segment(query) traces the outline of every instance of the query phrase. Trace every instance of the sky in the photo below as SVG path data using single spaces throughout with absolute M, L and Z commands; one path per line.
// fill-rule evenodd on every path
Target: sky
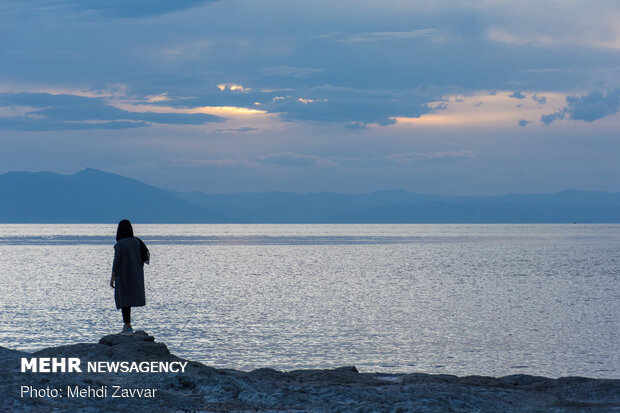
M 555 192 L 571 188 L 620 192 L 620 3 L 616 0 L 477 0 L 416 1 L 412 0 L 297 0 L 3 0 L 0 4 L 0 171 L 50 171 L 70 174 L 89 167 L 124 175 L 167 189 L 213 193 L 269 191 L 363 193 L 386 189 L 402 189 L 420 193 L 467 195 Z

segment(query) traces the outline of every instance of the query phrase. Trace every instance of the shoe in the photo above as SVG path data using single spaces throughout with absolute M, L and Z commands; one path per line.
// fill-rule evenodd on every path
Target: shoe
M 132 327 L 126 328 L 124 327 L 122 331 L 118 334 L 123 335 L 130 336 L 134 334 L 133 328 Z

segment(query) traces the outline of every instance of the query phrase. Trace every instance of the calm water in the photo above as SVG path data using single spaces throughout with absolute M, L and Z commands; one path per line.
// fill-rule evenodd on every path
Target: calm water
M 550 376 L 577 375 L 620 378 L 620 225 L 135 225 L 136 232 L 149 246 L 153 257 L 146 269 L 147 306 L 133 310 L 134 328 L 144 329 L 168 345 L 173 353 L 214 366 L 248 370 L 266 366 L 282 369 L 333 367 L 352 364 L 365 371 L 501 375 L 524 373 Z M 78 342 L 92 342 L 122 327 L 120 312 L 114 309 L 113 290 L 108 286 L 115 233 L 115 225 L 0 225 L 0 346 L 26 350 Z

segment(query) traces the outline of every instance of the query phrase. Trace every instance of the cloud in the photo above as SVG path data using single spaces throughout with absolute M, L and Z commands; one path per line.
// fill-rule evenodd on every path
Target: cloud
M 444 95 L 440 101 L 430 103 L 426 106 L 436 108 L 435 112 L 424 114 L 416 118 L 399 117 L 395 118 L 397 125 L 404 126 L 417 126 L 437 128 L 457 127 L 461 128 L 468 127 L 481 127 L 506 128 L 513 129 L 522 119 L 537 119 L 546 111 L 556 110 L 564 105 L 566 96 L 555 92 L 548 92 L 549 103 L 543 107 L 534 101 L 529 99 L 530 92 L 519 92 L 496 91 L 492 92 L 483 92 L 461 95 Z M 519 99 L 516 106 L 514 98 L 515 93 L 528 97 L 528 99 Z
M 297 183 L 303 190 L 376 187 L 402 185 L 415 190 L 420 184 L 432 191 L 481 192 L 556 189 L 575 185 L 597 189 L 620 190 L 618 175 L 609 162 L 617 137 L 612 116 L 593 123 L 581 122 L 580 128 L 539 128 L 541 116 L 586 118 L 576 110 L 569 116 L 566 95 L 586 95 L 593 90 L 610 91 L 620 88 L 619 19 L 618 0 L 536 1 L 459 0 L 431 1 L 268 1 L 72 0 L 1 0 L 0 91 L 48 91 L 52 96 L 0 102 L 0 124 L 2 139 L 0 164 L 5 169 L 64 169 L 86 163 L 103 168 L 125 140 L 107 138 L 122 135 L 136 137 L 133 144 L 144 147 L 144 163 L 164 158 L 204 158 L 207 165 L 232 164 L 230 158 L 250 159 L 265 156 L 268 163 L 255 161 L 234 179 L 226 175 L 233 167 L 221 169 L 221 175 L 187 173 L 174 178 L 166 171 L 156 178 L 131 159 L 114 159 L 114 166 L 168 185 L 236 191 L 242 188 L 280 189 Z M 341 175 L 330 167 L 280 167 L 287 153 L 296 153 L 343 165 Z M 60 101 L 80 90 L 103 90 L 112 83 L 127 86 L 120 96 L 81 96 L 100 100 Z M 22 133 L 5 130 L 70 129 L 111 129 L 78 133 Z M 204 113 L 228 119 L 226 123 L 186 126 L 202 122 Z M 425 167 L 448 161 L 443 173 L 423 174 Z M 457 152 L 468 147 L 480 155 L 473 159 Z M 296 157 L 296 162 L 318 165 L 319 159 Z M 226 84 L 242 86 L 245 90 L 217 89 Z M 28 155 L 37 144 L 45 144 L 38 155 Z M 533 170 L 542 171 L 545 179 L 531 179 Z M 507 95 L 519 91 L 527 98 L 519 100 Z M 242 111 L 238 108 L 263 109 L 268 113 Z M 449 102 L 444 97 L 456 95 L 465 98 Z M 168 120 L 172 126 L 148 127 Z M 568 137 L 558 149 L 556 137 Z M 584 136 L 597 137 L 584 147 Z M 495 28 L 498 38 L 490 39 L 489 32 Z M 486 97 L 496 90 L 498 99 Z M 394 152 L 411 155 L 388 157 Z
M 620 109 L 620 89 L 616 89 L 605 94 L 598 91 L 594 91 L 586 95 L 580 96 L 567 96 L 566 100 L 568 105 L 561 109 L 553 113 L 541 116 L 541 120 L 544 124 L 548 125 L 559 119 L 565 119 L 580 120 L 588 122 L 592 122 L 601 118 L 618 113 Z
M 359 157 L 337 156 L 328 158 L 333 164 L 353 168 L 375 168 L 398 167 L 420 164 L 446 164 L 460 162 L 469 159 L 475 158 L 475 154 L 472 151 L 463 150 L 459 151 L 427 152 L 408 152 L 376 157 Z
M 71 121 L 63 122 L 57 122 L 29 117 L 22 117 L 20 118 L 0 119 L 0 130 L 24 131 L 83 130 L 104 129 L 111 130 L 137 128 L 149 126 L 149 123 L 138 121 L 123 121 L 117 120 L 101 122 L 90 122 L 92 121 L 76 122 Z
M 181 168 L 212 167 L 234 167 L 255 168 L 267 166 L 272 167 L 295 168 L 315 168 L 336 167 L 340 166 L 350 168 L 382 168 L 390 166 L 406 166 L 412 164 L 444 164 L 460 162 L 469 159 L 475 158 L 475 154 L 467 150 L 458 151 L 428 152 L 412 152 L 373 157 L 325 156 L 320 156 L 290 152 L 281 152 L 248 159 L 232 159 L 228 158 L 216 159 L 176 159 L 159 161 L 162 165 Z
M 219 129 L 213 131 L 213 133 L 244 133 L 257 131 L 259 130 L 258 128 L 250 127 L 241 127 L 239 128 Z
M 166 60 L 194 59 L 201 57 L 211 46 L 211 42 L 207 40 L 195 40 L 176 44 L 170 46 L 166 46 L 158 50 L 157 55 Z
M 147 102 L 151 103 L 155 103 L 164 102 L 171 100 L 168 96 L 168 93 L 162 93 L 158 95 L 152 95 L 146 96 L 146 98 Z
M 368 128 L 367 124 L 358 122 L 349 122 L 344 125 L 346 129 L 357 130 L 366 129 Z
M 617 113 L 620 108 L 620 88 L 603 95 L 601 92 L 596 91 L 584 96 L 567 96 L 570 117 L 576 120 L 593 121 L 609 115 Z
M 542 115 L 541 118 L 541 122 L 542 122 L 546 125 L 548 125 L 559 119 L 564 119 L 566 112 L 565 110 L 561 110 L 550 114 Z
M 448 163 L 459 162 L 463 160 L 474 158 L 475 156 L 472 152 L 464 150 L 462 151 L 430 152 L 417 152 L 401 153 L 384 156 L 372 157 L 363 157 L 329 156 L 323 157 L 293 153 L 280 153 L 267 156 L 260 159 L 261 164 L 270 164 L 287 167 L 317 167 L 334 166 L 357 167 L 381 167 L 425 163 Z
M 298 98 L 297 101 L 307 105 L 308 104 L 320 102 L 326 102 L 329 100 L 327 99 L 318 99 L 302 98 Z
M 524 99 L 526 96 L 520 91 L 514 91 L 513 93 L 509 94 L 509 98 L 510 97 L 518 99 Z
M 547 98 L 544 96 L 539 96 L 535 94 L 532 97 L 532 99 L 541 105 L 545 105 L 547 101 Z
M 242 92 L 249 92 L 253 89 L 244 87 L 243 85 L 230 83 L 221 83 L 223 84 L 218 84 L 217 87 L 220 91 L 225 92 L 223 91 Z
M 286 152 L 288 153 L 281 153 L 269 155 L 258 159 L 261 163 L 265 164 L 269 164 L 287 167 L 300 167 L 315 166 L 319 165 L 324 164 L 320 157 L 311 155 L 305 155 Z
M 227 158 L 221 158 L 219 159 L 162 159 L 158 161 L 159 165 L 169 168 L 192 168 L 215 167 L 221 168 L 224 167 L 239 167 L 246 166 L 248 162 L 244 160 L 240 160 Z
M 380 32 L 370 32 L 358 34 L 339 40 L 343 42 L 373 42 L 380 41 L 403 40 L 424 38 L 428 38 L 437 34 L 439 30 L 432 28 L 425 28 L 416 30 L 401 32 L 392 31 Z
M 530 122 L 524 119 L 522 119 L 518 121 L 518 125 L 521 127 L 526 127 Z
M 195 125 L 224 120 L 220 117 L 201 113 L 194 114 L 177 113 L 135 112 L 118 108 L 114 106 L 101 97 L 89 97 L 64 94 L 55 95 L 48 93 L 18 93 L 0 95 L 0 107 L 25 106 L 29 107 L 33 110 L 15 116 L 0 118 L 0 129 L 9 130 L 65 130 L 88 129 L 118 129 L 144 127 L 153 124 Z
M 546 31 L 538 29 L 532 29 L 524 32 L 522 28 L 511 30 L 493 27 L 488 30 L 488 39 L 493 42 L 502 43 L 515 46 L 530 46 L 554 48 L 561 47 L 573 47 L 577 46 L 614 51 L 620 50 L 620 31 L 615 27 L 613 20 L 610 22 L 600 18 L 596 25 L 577 27 L 571 24 L 569 32 L 564 28 L 559 29 L 555 26 L 556 31 Z
M 315 74 L 324 72 L 324 70 L 322 69 L 307 67 L 279 66 L 272 66 L 260 70 L 260 74 L 266 76 L 279 76 L 283 77 L 304 78 L 308 78 Z
M 442 110 L 442 107 L 430 108 L 428 103 L 437 99 L 441 95 L 425 90 L 398 90 L 394 89 L 370 90 L 323 85 L 316 87 L 290 91 L 286 99 L 271 100 L 267 105 L 268 110 L 273 113 L 278 113 L 284 120 L 295 120 L 340 123 L 351 129 L 363 129 L 371 124 L 384 126 L 394 124 L 396 117 L 404 116 L 409 117 L 417 117 L 426 113 Z
M 416 117 L 426 113 L 442 111 L 446 106 L 429 107 L 428 103 L 441 98 L 442 90 L 438 88 L 396 89 L 368 89 L 322 85 L 311 87 L 272 89 L 259 85 L 242 85 L 238 83 L 221 83 L 213 90 L 206 89 L 188 99 L 166 102 L 170 105 L 180 108 L 190 105 L 197 107 L 207 105 L 230 106 L 258 109 L 278 115 L 282 120 L 330 123 L 340 124 L 352 129 L 363 129 L 370 125 L 391 125 L 395 123 L 394 118 L 401 116 Z
M 422 152 L 424 153 L 417 152 L 397 154 L 382 158 L 385 159 L 392 160 L 398 163 L 425 162 L 450 162 L 473 158 L 474 154 L 469 151 L 464 150 L 462 151 L 432 152 Z
M 33 11 L 44 10 L 48 12 L 52 9 L 56 9 L 60 12 L 68 13 L 93 12 L 103 17 L 118 18 L 144 17 L 149 16 L 161 15 L 196 7 L 216 1 L 217 0 L 174 0 L 176 1 L 165 0 L 57 0 L 52 3 L 48 0 L 21 0 L 20 7 L 28 11 Z

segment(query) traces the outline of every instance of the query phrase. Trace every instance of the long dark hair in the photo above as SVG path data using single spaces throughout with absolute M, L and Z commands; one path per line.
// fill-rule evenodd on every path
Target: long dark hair
M 134 237 L 133 227 L 128 219 L 124 219 L 119 222 L 117 230 L 116 239 L 117 242 L 122 239 L 127 238 Z M 149 264 L 150 260 L 150 252 L 142 240 L 136 237 L 140 243 L 140 249 L 141 259 L 143 263 Z
M 116 241 L 118 241 L 124 238 L 134 237 L 134 234 L 132 226 L 129 220 L 125 219 L 124 219 L 120 221 L 118 225 L 116 237 Z

